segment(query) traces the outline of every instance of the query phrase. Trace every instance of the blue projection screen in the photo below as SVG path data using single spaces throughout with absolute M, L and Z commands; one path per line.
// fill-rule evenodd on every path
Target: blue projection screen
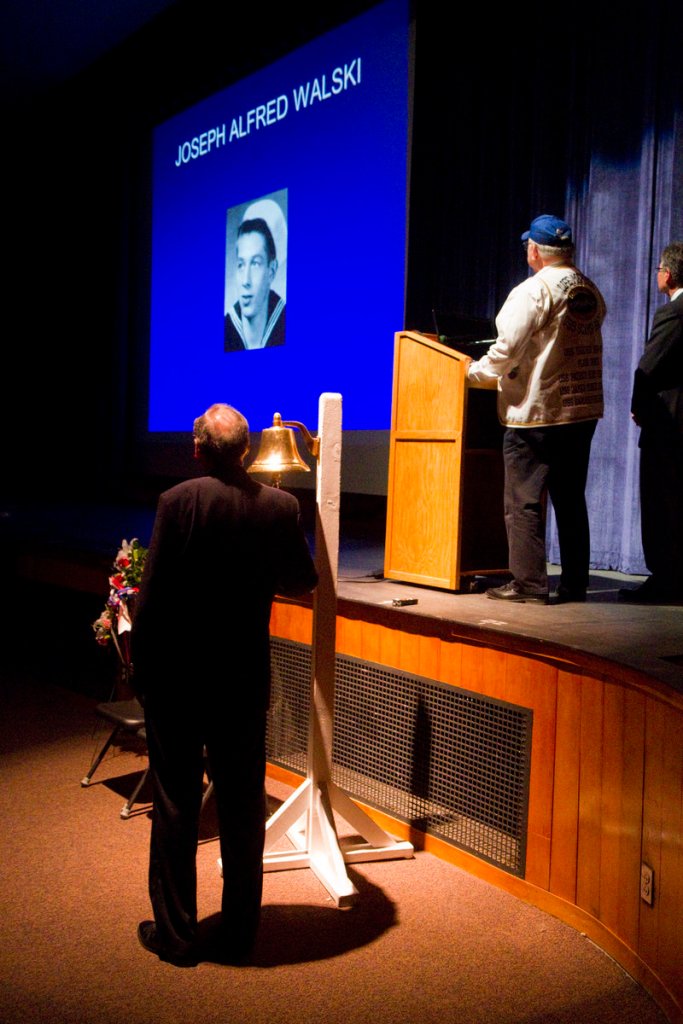
M 274 412 L 315 424 L 320 392 L 342 393 L 345 430 L 386 430 L 390 423 L 393 333 L 403 327 L 406 247 L 409 96 L 409 18 L 406 0 L 390 0 L 156 128 L 154 139 L 149 432 L 191 431 L 193 418 L 215 401 L 225 401 L 243 410 L 254 431 L 270 424 Z

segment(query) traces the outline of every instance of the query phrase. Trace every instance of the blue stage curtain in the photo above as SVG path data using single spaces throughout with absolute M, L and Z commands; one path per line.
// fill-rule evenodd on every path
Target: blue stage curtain
M 644 346 L 655 309 L 665 300 L 656 290 L 656 270 L 663 247 L 673 240 L 683 240 L 683 110 L 679 53 L 673 62 L 666 60 L 669 40 L 652 21 L 642 23 L 637 33 L 623 25 L 606 38 L 595 39 L 586 56 L 586 65 L 578 66 L 575 92 L 577 115 L 572 134 L 572 161 L 567 183 L 566 218 L 574 227 L 577 240 L 577 264 L 601 287 L 609 310 L 604 326 L 605 415 L 597 429 L 593 445 L 587 495 L 591 527 L 591 563 L 593 568 L 614 569 L 629 573 L 645 573 L 640 536 L 640 506 L 638 488 L 638 429 L 629 418 L 633 375 Z M 560 560 L 552 517 L 550 524 L 550 561 Z
M 528 272 L 519 238 L 533 217 L 543 212 L 564 215 L 576 231 L 578 264 L 604 293 L 609 312 L 604 327 L 605 416 L 595 433 L 588 487 L 593 567 L 643 573 L 638 484 L 638 431 L 629 418 L 633 375 L 657 305 L 665 300 L 656 293 L 655 269 L 664 244 L 683 239 L 683 100 L 680 31 L 670 23 L 670 10 L 635 0 L 627 14 L 610 4 L 578 8 L 526 5 L 498 9 L 493 20 L 487 7 L 472 9 L 468 34 L 444 32 L 440 14 L 418 6 L 407 316 L 406 327 L 433 331 L 432 307 L 494 317 L 509 291 Z M 551 513 L 549 524 L 551 561 L 559 559 Z

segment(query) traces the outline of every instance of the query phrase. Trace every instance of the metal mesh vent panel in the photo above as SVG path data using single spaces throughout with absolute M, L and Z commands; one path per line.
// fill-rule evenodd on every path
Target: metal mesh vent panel
M 532 711 L 448 685 L 338 654 L 336 661 L 335 723 L 333 753 L 333 779 L 354 797 L 477 855 L 515 874 L 523 875 L 524 869 Z M 273 693 L 268 738 L 268 759 L 305 773 L 311 647 L 272 637 Z
M 267 727 L 266 748 L 268 760 L 306 774 L 306 765 L 310 697 L 311 647 L 271 636 L 271 698 Z

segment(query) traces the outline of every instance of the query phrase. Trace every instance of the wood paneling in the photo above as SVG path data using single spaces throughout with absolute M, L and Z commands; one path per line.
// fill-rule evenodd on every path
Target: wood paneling
M 395 344 L 385 563 L 385 575 L 391 578 L 455 589 L 459 584 L 460 531 L 460 497 L 463 431 L 466 399 L 464 357 L 438 344 L 433 338 L 408 332 L 395 335 Z
M 419 662 L 419 658 L 420 636 L 412 633 L 402 632 L 399 635 L 399 645 L 397 655 L 397 663 L 394 667 L 407 672 L 416 673 Z
M 683 990 L 683 882 L 683 720 L 658 702 L 648 700 L 646 708 L 646 764 L 644 791 L 643 858 L 655 871 L 654 904 L 651 908 L 642 903 L 639 938 L 641 955 L 655 967 L 664 984 Z M 679 912 L 677 920 L 670 913 L 670 906 L 678 906 Z
M 660 704 L 648 702 L 646 706 L 645 751 L 644 810 L 642 848 L 642 859 L 654 870 L 656 887 L 655 896 L 660 896 L 661 880 L 661 862 L 663 815 L 662 801 L 663 795 L 662 774 L 664 770 L 664 751 L 666 710 Z M 658 946 L 660 926 L 659 919 L 661 899 L 656 898 L 652 907 L 642 904 L 639 925 L 639 949 L 649 963 L 656 964 L 658 960 Z
M 579 778 L 578 828 L 576 903 L 594 917 L 600 918 L 600 899 L 601 805 L 603 756 L 603 709 L 602 705 L 603 687 L 601 681 L 581 676 L 581 706 L 579 742 L 580 769 Z
M 392 502 L 390 559 L 388 577 L 426 584 L 455 590 L 458 586 L 459 562 L 459 522 L 457 512 L 460 488 L 461 439 L 405 439 L 395 440 L 392 464 Z M 448 500 L 435 501 L 438 481 L 438 494 L 448 495 Z M 410 501 L 404 500 L 406 494 L 413 495 Z
M 338 617 L 337 622 L 337 652 L 350 656 L 360 657 L 361 645 L 361 637 L 363 622 L 359 619 L 351 619 Z
M 550 891 L 571 903 L 576 903 L 580 767 L 580 751 L 578 742 L 581 718 L 581 677 L 561 670 L 558 675 L 557 719 L 552 821 L 552 854 L 550 872 Z
M 312 608 L 280 600 L 276 600 L 273 604 L 270 627 L 272 634 L 295 642 L 311 644 L 312 635 Z
M 392 415 L 390 439 L 385 568 L 387 578 L 454 590 L 461 586 L 461 555 L 467 572 L 506 569 L 508 548 L 504 539 L 501 458 L 498 438 L 482 450 L 483 438 L 472 439 L 468 424 L 467 357 L 436 342 L 435 337 L 406 331 L 395 336 Z M 487 411 L 495 423 L 495 402 Z
M 661 775 L 662 807 L 660 873 L 659 884 L 655 878 L 655 901 L 659 908 L 658 933 L 658 972 L 667 986 L 683 988 L 683 913 L 676 918 L 666 911 L 668 907 L 675 906 L 683 909 L 683 719 L 670 713 L 665 715 L 663 729 L 664 739 Z
M 555 739 L 557 692 L 557 669 L 553 666 L 516 655 L 508 655 L 505 659 L 504 699 L 514 704 L 531 708 L 534 714 L 532 740 L 526 869 L 526 877 L 528 881 L 545 889 L 549 889 L 553 796 L 555 773 Z
M 643 802 L 645 735 L 645 712 L 646 700 L 643 695 L 633 690 L 613 685 L 623 693 L 623 711 L 624 719 L 622 752 L 623 770 L 621 797 L 621 807 L 618 823 L 620 839 L 617 925 L 608 915 L 608 924 L 633 949 L 638 949 L 638 927 L 640 908 L 639 895 L 640 866 L 643 828 Z
M 611 682 L 604 686 L 603 773 L 601 800 L 600 838 L 601 843 L 599 904 L 601 920 L 614 932 L 628 937 L 629 943 L 636 946 L 637 938 L 642 812 L 644 714 L 644 698 Z
M 397 614 L 393 625 L 338 616 L 337 639 L 340 652 L 533 709 L 533 728 L 525 879 L 518 879 L 432 837 L 422 837 L 422 845 L 588 932 L 653 994 L 672 1021 L 683 1023 L 683 810 L 683 705 L 671 694 L 658 695 L 651 681 L 604 663 L 602 673 L 571 665 L 571 652 L 558 652 L 557 658 L 548 657 L 547 648 L 513 652 L 481 643 L 450 637 L 442 622 L 434 621 L 432 632 L 421 619 L 419 625 Z M 273 633 L 302 642 L 310 642 L 311 609 L 275 602 L 272 621 Z M 651 907 L 640 899 L 640 861 L 646 861 L 655 871 L 655 899 Z
M 463 358 L 460 354 L 447 349 L 428 336 L 406 333 L 396 335 L 395 346 L 393 413 L 393 429 L 399 432 L 418 433 L 431 433 L 436 431 L 449 435 L 461 429 L 464 415 Z M 442 401 L 445 393 L 451 400 L 447 402 Z

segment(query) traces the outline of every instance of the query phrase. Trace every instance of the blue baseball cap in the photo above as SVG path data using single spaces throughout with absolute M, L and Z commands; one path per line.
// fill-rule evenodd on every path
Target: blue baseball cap
M 531 240 L 540 245 L 545 245 L 561 247 L 572 245 L 572 230 L 566 222 L 552 215 L 539 215 L 531 222 L 530 229 L 521 235 L 522 241 Z

